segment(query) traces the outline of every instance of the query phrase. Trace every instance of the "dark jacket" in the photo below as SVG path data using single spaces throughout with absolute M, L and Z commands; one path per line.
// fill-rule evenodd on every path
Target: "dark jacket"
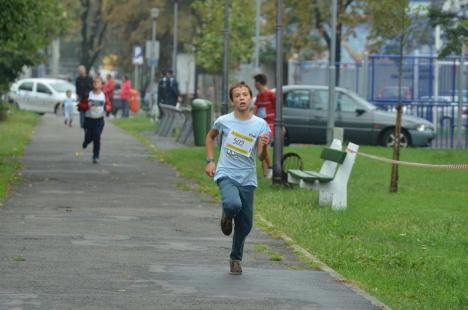
M 176 106 L 179 95 L 178 83 L 176 79 L 173 77 L 169 77 L 171 78 L 164 77 L 159 81 L 158 90 L 158 103 L 161 104 Z
M 82 100 L 83 98 L 87 97 L 93 86 L 93 79 L 89 76 L 78 76 L 75 82 L 76 89 L 76 93 L 78 97 L 78 100 Z

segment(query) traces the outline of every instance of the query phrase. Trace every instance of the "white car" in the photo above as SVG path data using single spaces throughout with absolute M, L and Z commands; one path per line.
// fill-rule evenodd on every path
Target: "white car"
M 11 87 L 8 94 L 9 100 L 16 104 L 19 109 L 41 113 L 61 113 L 61 105 L 66 97 L 66 90 L 72 90 L 72 98 L 76 100 L 75 86 L 68 82 L 60 79 L 46 78 L 29 78 L 16 81 Z

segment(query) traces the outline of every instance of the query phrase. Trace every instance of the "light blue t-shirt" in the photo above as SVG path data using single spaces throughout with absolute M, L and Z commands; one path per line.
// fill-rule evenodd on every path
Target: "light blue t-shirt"
M 218 117 L 212 128 L 218 130 L 222 140 L 222 144 L 219 158 L 214 178 L 215 181 L 223 177 L 228 177 L 238 182 L 243 186 L 251 185 L 257 187 L 256 162 L 256 158 L 258 137 L 266 133 L 271 133 L 268 124 L 262 119 L 254 115 L 249 120 L 240 120 L 235 117 L 234 112 Z M 249 156 L 242 155 L 227 148 L 226 141 L 232 129 L 239 134 L 244 136 L 253 138 L 255 142 L 254 146 Z

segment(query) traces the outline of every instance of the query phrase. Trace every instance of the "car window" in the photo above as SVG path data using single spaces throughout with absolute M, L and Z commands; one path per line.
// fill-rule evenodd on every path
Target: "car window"
M 290 90 L 292 91 L 288 91 L 285 95 L 284 106 L 288 108 L 307 109 L 309 109 L 310 101 L 310 92 L 307 90 Z
M 67 82 L 63 82 L 59 81 L 60 82 L 54 82 L 50 83 L 50 85 L 56 92 L 60 93 L 64 93 L 68 90 L 70 90 L 73 92 L 75 92 L 75 86 L 72 84 Z
M 351 112 L 355 112 L 358 107 L 358 105 L 354 99 L 350 96 L 341 92 L 337 91 L 336 95 L 337 99 L 336 104 L 336 111 Z M 313 92 L 312 101 L 312 108 L 319 110 L 328 110 L 328 90 L 317 90 Z
M 52 94 L 52 93 L 49 88 L 45 85 L 40 83 L 38 83 L 36 89 L 37 92 L 40 93 L 48 94 Z
M 328 110 L 328 90 L 316 90 L 313 92 L 312 99 L 312 108 L 318 110 Z
M 348 112 L 355 112 L 358 107 L 355 101 L 349 96 L 343 93 L 338 92 L 337 95 L 337 111 Z
M 23 82 L 18 88 L 19 90 L 26 91 L 32 91 L 33 89 L 33 82 Z

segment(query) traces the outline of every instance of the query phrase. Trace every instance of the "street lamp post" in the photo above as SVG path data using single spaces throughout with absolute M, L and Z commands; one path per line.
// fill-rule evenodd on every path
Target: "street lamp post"
M 174 17 L 173 36 L 173 45 L 172 64 L 172 68 L 175 76 L 177 73 L 177 59 L 178 39 L 178 1 L 176 0 L 174 2 Z
M 229 0 L 224 0 L 224 45 L 223 71 L 222 87 L 222 91 L 223 101 L 221 108 L 221 114 L 228 114 L 228 86 L 229 80 L 228 82 L 229 76 Z
M 276 91 L 275 114 L 274 127 L 275 131 L 274 136 L 273 170 L 273 176 L 272 180 L 274 184 L 280 184 L 282 181 L 282 163 L 281 163 L 283 155 L 283 136 L 282 132 L 283 124 L 282 114 L 283 100 L 283 42 L 283 0 L 277 0 L 276 9 L 276 46 Z
M 327 136 L 327 144 L 331 143 L 333 139 L 333 130 L 335 123 L 335 117 L 336 95 L 335 91 L 336 81 L 336 58 L 336 36 L 337 4 L 337 0 L 333 0 L 332 5 L 331 36 L 330 58 L 329 63 L 329 89 L 328 96 L 329 94 L 328 103 L 328 109 Z
M 156 40 L 156 30 L 157 24 L 156 22 L 159 15 L 159 9 L 157 8 L 152 8 L 150 12 L 151 12 L 152 24 L 152 33 L 151 48 L 152 50 L 150 54 L 151 67 L 150 74 L 150 84 L 152 87 L 154 83 L 155 73 L 155 67 L 156 65 L 154 56 L 155 53 L 154 48 L 155 50 Z

